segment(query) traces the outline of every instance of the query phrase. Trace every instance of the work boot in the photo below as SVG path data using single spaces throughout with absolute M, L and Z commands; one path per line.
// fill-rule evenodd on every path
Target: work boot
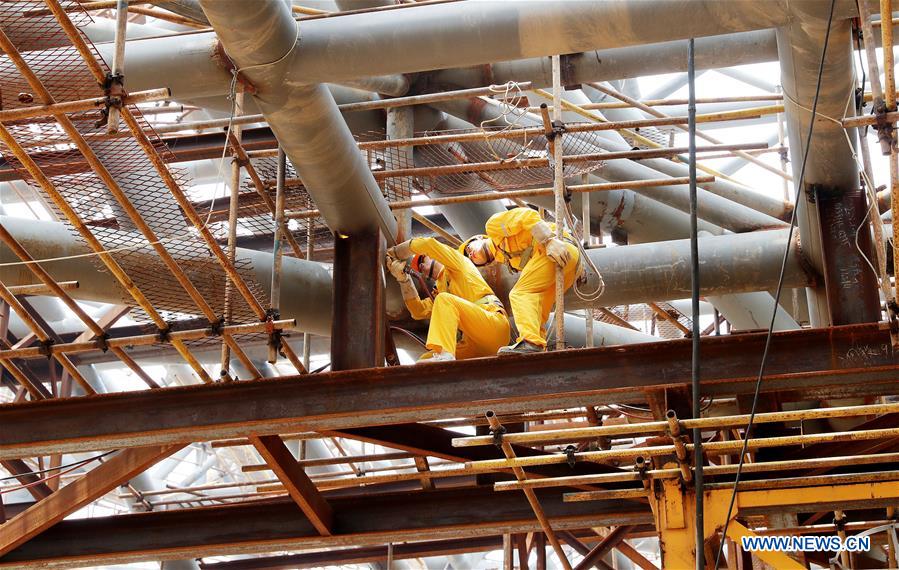
M 522 354 L 543 353 L 545 348 L 525 340 L 522 340 L 512 345 L 500 348 L 497 354 L 500 355 Z

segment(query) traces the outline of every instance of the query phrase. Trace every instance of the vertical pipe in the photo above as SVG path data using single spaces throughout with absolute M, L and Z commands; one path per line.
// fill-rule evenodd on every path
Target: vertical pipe
M 314 219 L 309 219 L 307 227 L 306 258 L 307 261 L 312 261 L 314 249 Z M 303 332 L 303 363 L 307 371 L 310 370 L 311 348 L 311 334 L 307 332 Z
M 697 200 L 696 165 L 696 114 L 695 91 L 695 64 L 694 41 L 691 37 L 688 46 L 688 72 L 689 102 L 688 109 L 690 198 L 691 244 L 691 260 L 692 344 L 692 416 L 699 419 L 701 413 L 700 402 L 701 397 L 700 386 L 700 345 L 699 270 Z M 696 508 L 695 518 L 696 534 L 696 570 L 705 570 L 704 553 L 704 523 L 702 442 L 701 427 L 693 429 Z
M 233 267 L 236 254 L 236 229 L 237 225 L 241 167 L 235 148 L 231 164 L 229 214 L 228 218 L 227 257 Z M 226 280 L 224 295 L 224 313 L 223 317 L 226 324 L 231 324 L 233 311 L 233 287 L 230 280 Z M 227 343 L 223 341 L 221 353 L 221 368 L 220 372 L 221 380 L 226 381 L 230 380 L 229 372 L 231 351 Z M 234 118 L 242 114 L 244 95 L 242 91 L 236 91 L 234 95 Z M 242 136 L 242 127 L 238 124 L 231 127 L 234 137 L 234 144 L 241 144 Z
M 121 77 L 124 73 L 124 64 L 128 8 L 128 0 L 117 0 L 116 9 L 116 22 L 114 46 L 114 52 L 112 64 L 112 73 L 113 77 Z M 112 134 L 118 132 L 119 113 L 118 108 L 114 106 L 108 107 L 107 128 L 107 133 Z
M 402 139 L 414 137 L 413 110 L 412 106 L 387 109 L 386 130 L 387 139 Z M 406 168 L 414 166 L 413 155 L 413 147 L 398 147 L 388 152 L 387 159 L 387 168 Z M 397 241 L 401 242 L 411 238 L 411 224 L 412 218 L 410 209 L 401 209 L 392 211 L 397 220 Z M 404 184 L 404 179 L 388 179 L 385 183 L 394 185 L 398 194 L 403 195 L 401 185 Z
M 893 26 L 889 24 L 892 20 L 892 0 L 880 0 L 882 45 L 883 50 L 884 70 L 884 97 L 887 111 L 896 111 L 896 91 L 893 46 Z M 893 141 L 893 147 L 895 150 L 895 135 Z
M 591 231 L 590 206 L 590 194 L 588 193 L 582 196 L 582 229 L 583 247 L 585 251 L 589 249 L 592 240 Z M 592 348 L 594 345 L 593 332 L 593 307 L 590 305 L 584 309 L 585 315 L 586 343 L 586 348 Z M 589 176 L 585 174 L 582 178 L 582 182 L 586 184 L 589 180 Z
M 785 122 L 784 113 L 777 113 L 777 127 L 778 145 L 782 150 L 785 146 Z M 789 182 L 786 176 L 781 179 L 784 203 L 791 200 L 789 188 Z M 787 159 L 786 150 L 780 151 L 780 168 L 783 173 L 787 175 Z M 781 86 L 777 86 L 776 92 L 781 94 L 783 90 Z
M 273 315 L 279 312 L 280 304 L 282 262 L 283 258 L 283 241 L 282 237 L 284 221 L 286 162 L 286 155 L 279 145 L 278 154 L 276 184 L 276 194 L 273 235 L 273 262 L 270 297 L 270 313 Z M 277 360 L 277 346 L 271 341 L 268 348 L 268 362 L 274 364 Z M 304 362 L 307 370 L 309 364 Z
M 563 188 L 564 183 L 563 172 L 563 148 L 560 131 L 554 137 L 552 146 L 554 170 L 553 182 L 555 203 L 555 212 L 556 238 L 561 240 L 563 236 L 564 205 Z M 565 348 L 564 331 L 564 268 L 557 265 L 555 275 L 555 316 L 554 320 L 556 329 L 556 349 L 560 350 Z M 560 59 L 559 55 L 553 55 L 552 60 L 553 94 L 553 121 L 554 125 L 561 121 L 561 82 Z

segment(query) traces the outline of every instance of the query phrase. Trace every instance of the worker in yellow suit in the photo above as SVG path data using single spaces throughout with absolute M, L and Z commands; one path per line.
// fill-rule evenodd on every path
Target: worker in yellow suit
M 500 349 L 498 354 L 541 352 L 545 350 L 546 342 L 544 327 L 555 302 L 555 266 L 562 266 L 565 291 L 572 286 L 579 273 L 580 254 L 570 235 L 565 234 L 561 240 L 555 237 L 555 225 L 542 220 L 538 212 L 528 208 L 517 208 L 492 215 L 486 223 L 486 236 L 477 236 L 465 243 L 465 254 L 479 267 L 494 262 L 506 262 L 511 270 L 522 273 L 509 295 L 512 315 L 520 334 L 514 344 Z
M 462 253 L 431 238 L 415 238 L 388 249 L 388 268 L 400 285 L 406 306 L 415 320 L 431 319 L 426 344 L 428 351 L 420 360 L 436 361 L 462 359 L 495 355 L 498 348 L 508 343 L 510 336 L 510 325 L 503 306 L 472 262 Z M 436 280 L 436 294 L 433 298 L 421 299 L 406 270 L 406 260 L 412 256 L 412 269 L 425 277 Z M 456 341 L 461 330 L 461 341 Z

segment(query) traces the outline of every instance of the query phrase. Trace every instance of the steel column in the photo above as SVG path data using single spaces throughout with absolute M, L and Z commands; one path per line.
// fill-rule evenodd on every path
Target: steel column
M 335 236 L 335 245 L 333 311 L 331 343 L 331 371 L 383 366 L 385 349 L 385 281 L 382 268 L 385 243 L 377 229 L 366 232 L 360 232 L 351 237 Z

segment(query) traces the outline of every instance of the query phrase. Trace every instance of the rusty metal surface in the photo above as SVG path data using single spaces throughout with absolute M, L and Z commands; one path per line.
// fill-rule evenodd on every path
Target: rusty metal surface
M 112 394 L 65 400 L 0 405 L 0 425 L 9 426 L 0 432 L 0 459 L 52 453 L 242 436 L 251 430 L 261 433 L 295 430 L 331 430 L 482 414 L 487 408 L 502 413 L 582 406 L 586 402 L 598 403 L 642 402 L 645 390 L 690 383 L 690 340 L 675 340 L 659 343 L 422 365 L 360 370 L 234 384 L 161 389 L 153 392 Z M 889 334 L 878 325 L 851 326 L 775 333 L 762 392 L 779 391 L 782 400 L 894 392 L 898 363 L 890 347 Z M 702 338 L 705 371 L 702 395 L 718 397 L 752 392 L 764 342 L 764 333 Z
M 840 325 L 880 321 L 881 314 L 876 271 L 877 260 L 871 245 L 870 225 L 867 219 L 867 206 L 864 191 L 858 188 L 839 190 L 816 188 L 815 195 L 821 230 L 825 290 L 833 324 Z
M 348 545 L 382 545 L 387 542 L 416 540 L 426 531 L 430 539 L 464 538 L 492 534 L 539 531 L 539 527 L 523 495 L 516 493 L 500 493 L 487 489 L 465 489 L 370 497 L 331 499 L 335 513 L 334 536 L 321 538 L 292 501 L 266 501 L 241 505 L 194 509 L 187 511 L 152 512 L 63 522 L 0 559 L 1 568 L 56 567 L 90 564 L 110 564 L 181 556 L 192 558 L 216 554 L 266 552 L 280 550 Z M 563 502 L 560 490 L 541 491 L 537 494 L 554 526 L 563 529 L 610 525 L 651 523 L 652 517 L 648 505 L 623 501 L 570 504 Z
M 376 229 L 352 236 L 335 238 L 335 247 L 331 342 L 331 370 L 348 370 L 383 366 L 384 362 L 386 323 L 385 304 L 386 295 L 383 263 L 384 239 Z

